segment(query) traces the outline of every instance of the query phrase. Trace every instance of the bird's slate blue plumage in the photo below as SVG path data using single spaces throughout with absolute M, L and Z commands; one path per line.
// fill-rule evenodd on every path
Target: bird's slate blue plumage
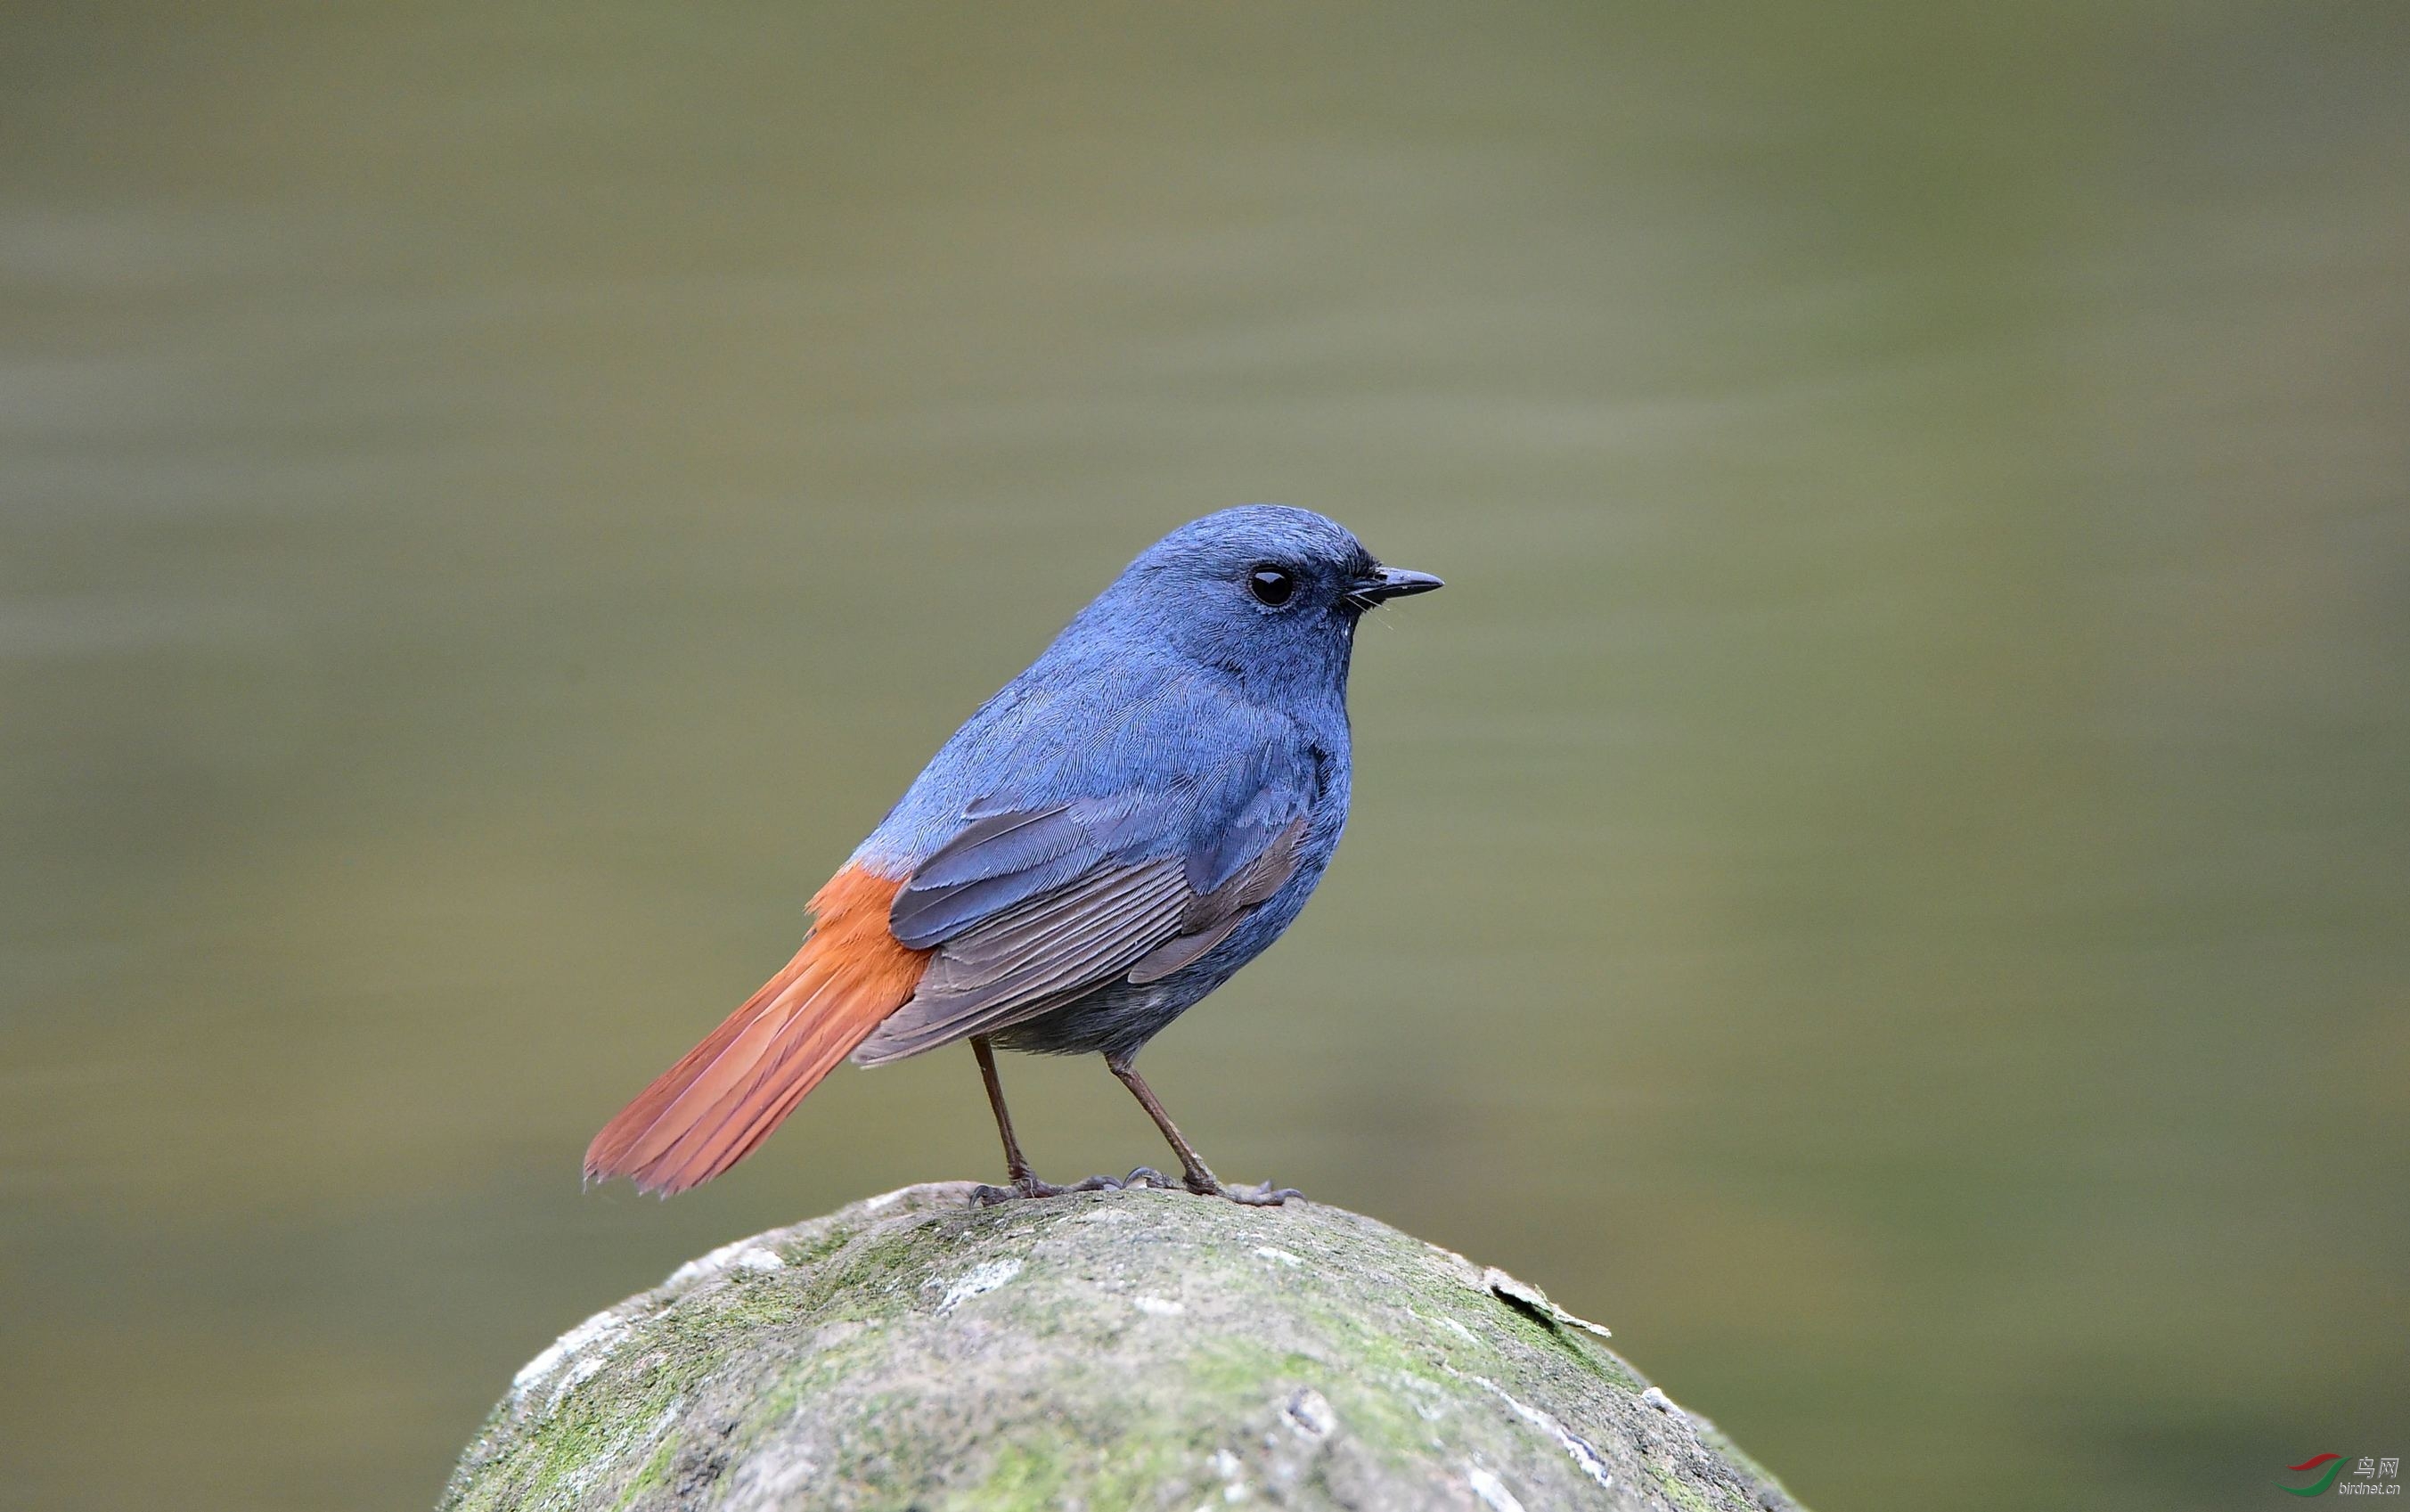
M 1346 595 L 1380 568 L 1344 528 L 1304 510 L 1258 505 L 1220 512 L 1173 532 L 1137 560 L 1038 659 L 961 727 L 855 856 L 856 863 L 908 877 L 892 914 L 897 938 L 913 949 L 945 948 L 1101 866 L 1129 868 L 1175 860 L 1189 895 L 1221 889 L 1301 820 L 1291 871 L 1202 957 L 1168 977 L 1142 983 L 1118 980 L 1103 967 L 1155 942 L 1125 910 L 1103 915 L 1138 930 L 1103 953 L 1075 1000 L 1048 1002 L 998 1035 L 1009 1047 L 1052 1052 L 1130 1051 L 1270 945 L 1297 916 L 1336 848 L 1348 813 L 1350 750 L 1345 692 L 1357 613 Z M 865 1042 L 854 1058 L 873 1065 L 959 1036 L 922 1032 L 945 1016 L 922 1010 L 941 979 Z M 1247 592 L 1248 569 L 1265 561 L 1304 570 L 1288 603 L 1267 606 Z

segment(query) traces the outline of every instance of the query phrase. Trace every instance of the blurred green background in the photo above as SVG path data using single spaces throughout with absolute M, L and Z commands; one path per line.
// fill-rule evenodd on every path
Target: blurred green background
M 913 1180 L 994 1175 L 998 1157 L 967 1051 L 835 1078 L 738 1173 L 670 1205 L 576 1184 L 591 1130 L 790 954 L 803 904 L 952 727 L 1158 531 L 1230 502 L 1314 506 L 1452 588 L 1384 615 L 1358 649 L 1357 821 L 1318 900 L 1278 951 L 1156 1043 L 1147 1069 L 1208 1156 L 1234 1180 L 1275 1176 L 1537 1280 L 1824 1508 L 2263 1506 L 2283 1464 L 2410 1443 L 2410 8 L 2200 4 L 1754 8 L 1147 7 L 10 7 L 0 50 L 0 1502 L 41 1509 L 420 1507 L 512 1371 L 561 1330 L 714 1243 Z M 1097 1064 L 1011 1061 L 1005 1070 L 1040 1168 L 1067 1175 L 1159 1157 L 1155 1135 Z

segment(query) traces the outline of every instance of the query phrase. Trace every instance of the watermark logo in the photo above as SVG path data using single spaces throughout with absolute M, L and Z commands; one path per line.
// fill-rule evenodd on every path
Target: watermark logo
M 2317 1473 L 2315 1480 L 2304 1486 L 2277 1486 L 2281 1490 L 2297 1496 L 2307 1497 L 2324 1494 L 2331 1489 L 2338 1494 L 2400 1495 L 2399 1457 L 2360 1456 L 2349 1468 L 2350 1478 L 2345 1479 L 2346 1466 L 2344 1455 L 2326 1452 L 2287 1468 L 2295 1475 Z

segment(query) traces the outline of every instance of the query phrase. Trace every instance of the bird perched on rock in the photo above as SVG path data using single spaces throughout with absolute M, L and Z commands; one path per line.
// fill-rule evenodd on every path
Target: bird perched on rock
M 1011 1185 L 979 1189 L 983 1201 L 1123 1185 L 1107 1176 L 1059 1188 L 1038 1180 L 1019 1149 L 996 1074 L 993 1046 L 1046 1054 L 1100 1052 L 1171 1144 L 1188 1190 L 1250 1203 L 1279 1203 L 1289 1189 L 1225 1187 L 1174 1125 L 1133 1064 L 1144 1043 L 1274 941 L 1293 923 L 1337 847 L 1350 801 L 1350 736 L 1344 692 L 1358 619 L 1385 601 L 1442 587 L 1430 574 L 1382 567 L 1343 526 L 1306 510 L 1252 505 L 1220 512 L 1180 528 L 1143 552 L 1038 658 L 965 723 L 810 905 L 816 922 L 791 962 L 604 1127 L 586 1154 L 588 1180 L 623 1176 L 665 1196 L 710 1180 L 750 1153 L 842 1058 L 871 1067 L 968 1039 L 997 1120 Z M 1144 1167 L 1124 1180 L 1169 1184 Z

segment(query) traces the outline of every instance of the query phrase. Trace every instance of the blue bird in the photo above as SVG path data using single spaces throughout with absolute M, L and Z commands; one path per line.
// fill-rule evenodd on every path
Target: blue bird
M 1178 1129 L 1134 1066 L 1143 1044 L 1273 942 L 1297 917 L 1338 845 L 1350 804 L 1350 739 L 1345 688 L 1358 618 L 1386 600 L 1440 588 L 1438 577 L 1381 566 L 1345 528 L 1306 510 L 1249 505 L 1183 525 L 1145 551 L 1029 667 L 967 720 L 810 905 L 815 924 L 789 965 L 600 1131 L 585 1157 L 589 1181 L 621 1176 L 666 1196 L 710 1180 L 747 1156 L 841 1059 L 871 1067 L 968 1039 L 997 1120 L 1010 1186 L 978 1188 L 983 1202 L 1123 1185 L 1099 1176 L 1065 1189 L 1038 1180 L 1019 1147 L 997 1077 L 993 1046 L 1043 1054 L 1101 1053 L 1178 1155 L 1186 1189 L 1253 1204 L 1278 1204 L 1293 1190 L 1224 1186 Z M 1125 1180 L 1169 1185 L 1143 1166 Z

